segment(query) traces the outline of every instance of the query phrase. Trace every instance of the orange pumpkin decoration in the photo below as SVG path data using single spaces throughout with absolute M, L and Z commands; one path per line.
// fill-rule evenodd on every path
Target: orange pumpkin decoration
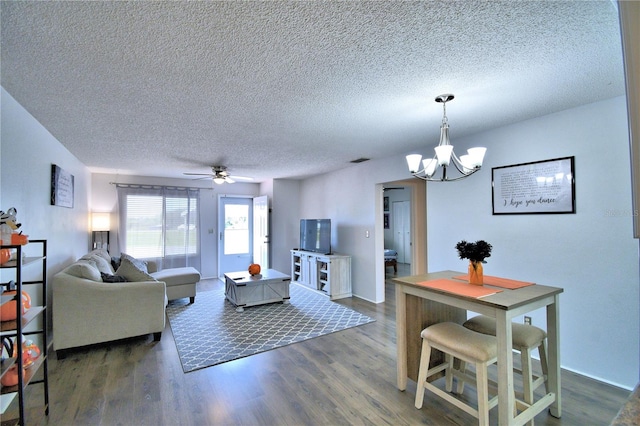
M 3 304 L 0 308 L 0 321 L 10 321 L 16 319 L 16 301 L 15 299 Z M 22 290 L 22 315 L 24 315 L 31 306 L 31 301 L 30 297 L 28 293 Z M 2 293 L 8 296 L 17 294 L 15 290 Z
M 256 275 L 260 274 L 261 270 L 261 268 L 259 264 L 255 264 L 255 263 L 249 265 L 248 272 L 252 275 Z
M 28 242 L 28 235 L 14 233 L 12 234 L 11 235 L 11 244 L 14 245 L 26 245 Z
M 30 339 L 24 339 L 23 335 L 23 347 L 22 356 L 23 366 L 25 369 L 31 367 L 36 360 L 41 356 L 41 352 L 37 345 Z M 17 357 L 17 352 L 15 347 L 14 350 L 14 357 Z
M 0 249 L 0 265 L 5 263 L 9 261 L 11 256 L 11 254 L 10 249 Z
M 13 364 L 1 379 L 0 382 L 3 386 L 8 386 L 6 387 L 15 386 L 18 384 L 18 370 L 17 365 Z
M 38 347 L 30 340 L 23 341 L 23 350 L 22 354 L 23 362 L 23 368 L 25 369 L 33 365 L 34 362 L 40 357 L 41 353 Z M 14 363 L 6 372 L 0 381 L 0 385 L 8 387 L 18 385 L 18 365 Z M 10 350 L 11 346 L 13 346 L 13 353 L 9 355 L 17 358 L 17 348 L 13 344 L 7 345 L 5 341 L 4 345 L 7 350 L 7 354 Z

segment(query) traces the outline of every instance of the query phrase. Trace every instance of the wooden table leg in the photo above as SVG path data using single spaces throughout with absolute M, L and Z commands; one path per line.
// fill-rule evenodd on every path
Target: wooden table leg
M 559 295 L 554 296 L 554 303 L 547 305 L 547 330 L 548 352 L 548 382 L 549 392 L 555 393 L 555 401 L 550 407 L 549 412 L 553 417 L 560 418 L 562 414 L 561 405 L 561 378 L 560 355 L 559 346 L 560 348 L 559 329 Z
M 513 368 L 512 335 L 511 318 L 507 315 L 507 311 L 497 310 L 496 315 L 497 357 L 498 363 L 498 393 L 499 425 L 509 425 L 513 424 L 515 401 L 514 389 Z
M 395 287 L 396 311 L 396 334 L 397 356 L 397 388 L 402 391 L 406 390 L 407 380 L 407 348 L 406 325 L 406 295 L 404 291 L 404 287 L 397 283 Z

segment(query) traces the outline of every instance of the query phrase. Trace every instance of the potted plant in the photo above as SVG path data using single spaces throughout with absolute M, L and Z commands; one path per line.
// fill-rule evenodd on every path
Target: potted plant
M 479 240 L 473 243 L 462 240 L 455 245 L 460 259 L 469 259 L 469 265 L 468 269 L 469 275 L 469 284 L 483 285 L 483 268 L 482 264 L 487 262 L 484 260 L 491 255 L 492 245 L 483 240 Z

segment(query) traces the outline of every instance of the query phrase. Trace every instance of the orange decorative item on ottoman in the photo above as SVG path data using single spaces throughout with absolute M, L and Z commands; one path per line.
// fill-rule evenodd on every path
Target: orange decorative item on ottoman
M 248 270 L 248 272 L 252 275 L 256 275 L 260 274 L 261 270 L 261 268 L 259 264 L 250 264 Z

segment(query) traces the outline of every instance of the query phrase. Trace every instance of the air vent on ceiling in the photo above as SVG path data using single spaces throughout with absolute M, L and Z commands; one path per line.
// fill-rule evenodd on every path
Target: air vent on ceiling
M 360 163 L 371 160 L 368 158 L 359 158 L 351 161 L 350 162 L 355 164 Z

